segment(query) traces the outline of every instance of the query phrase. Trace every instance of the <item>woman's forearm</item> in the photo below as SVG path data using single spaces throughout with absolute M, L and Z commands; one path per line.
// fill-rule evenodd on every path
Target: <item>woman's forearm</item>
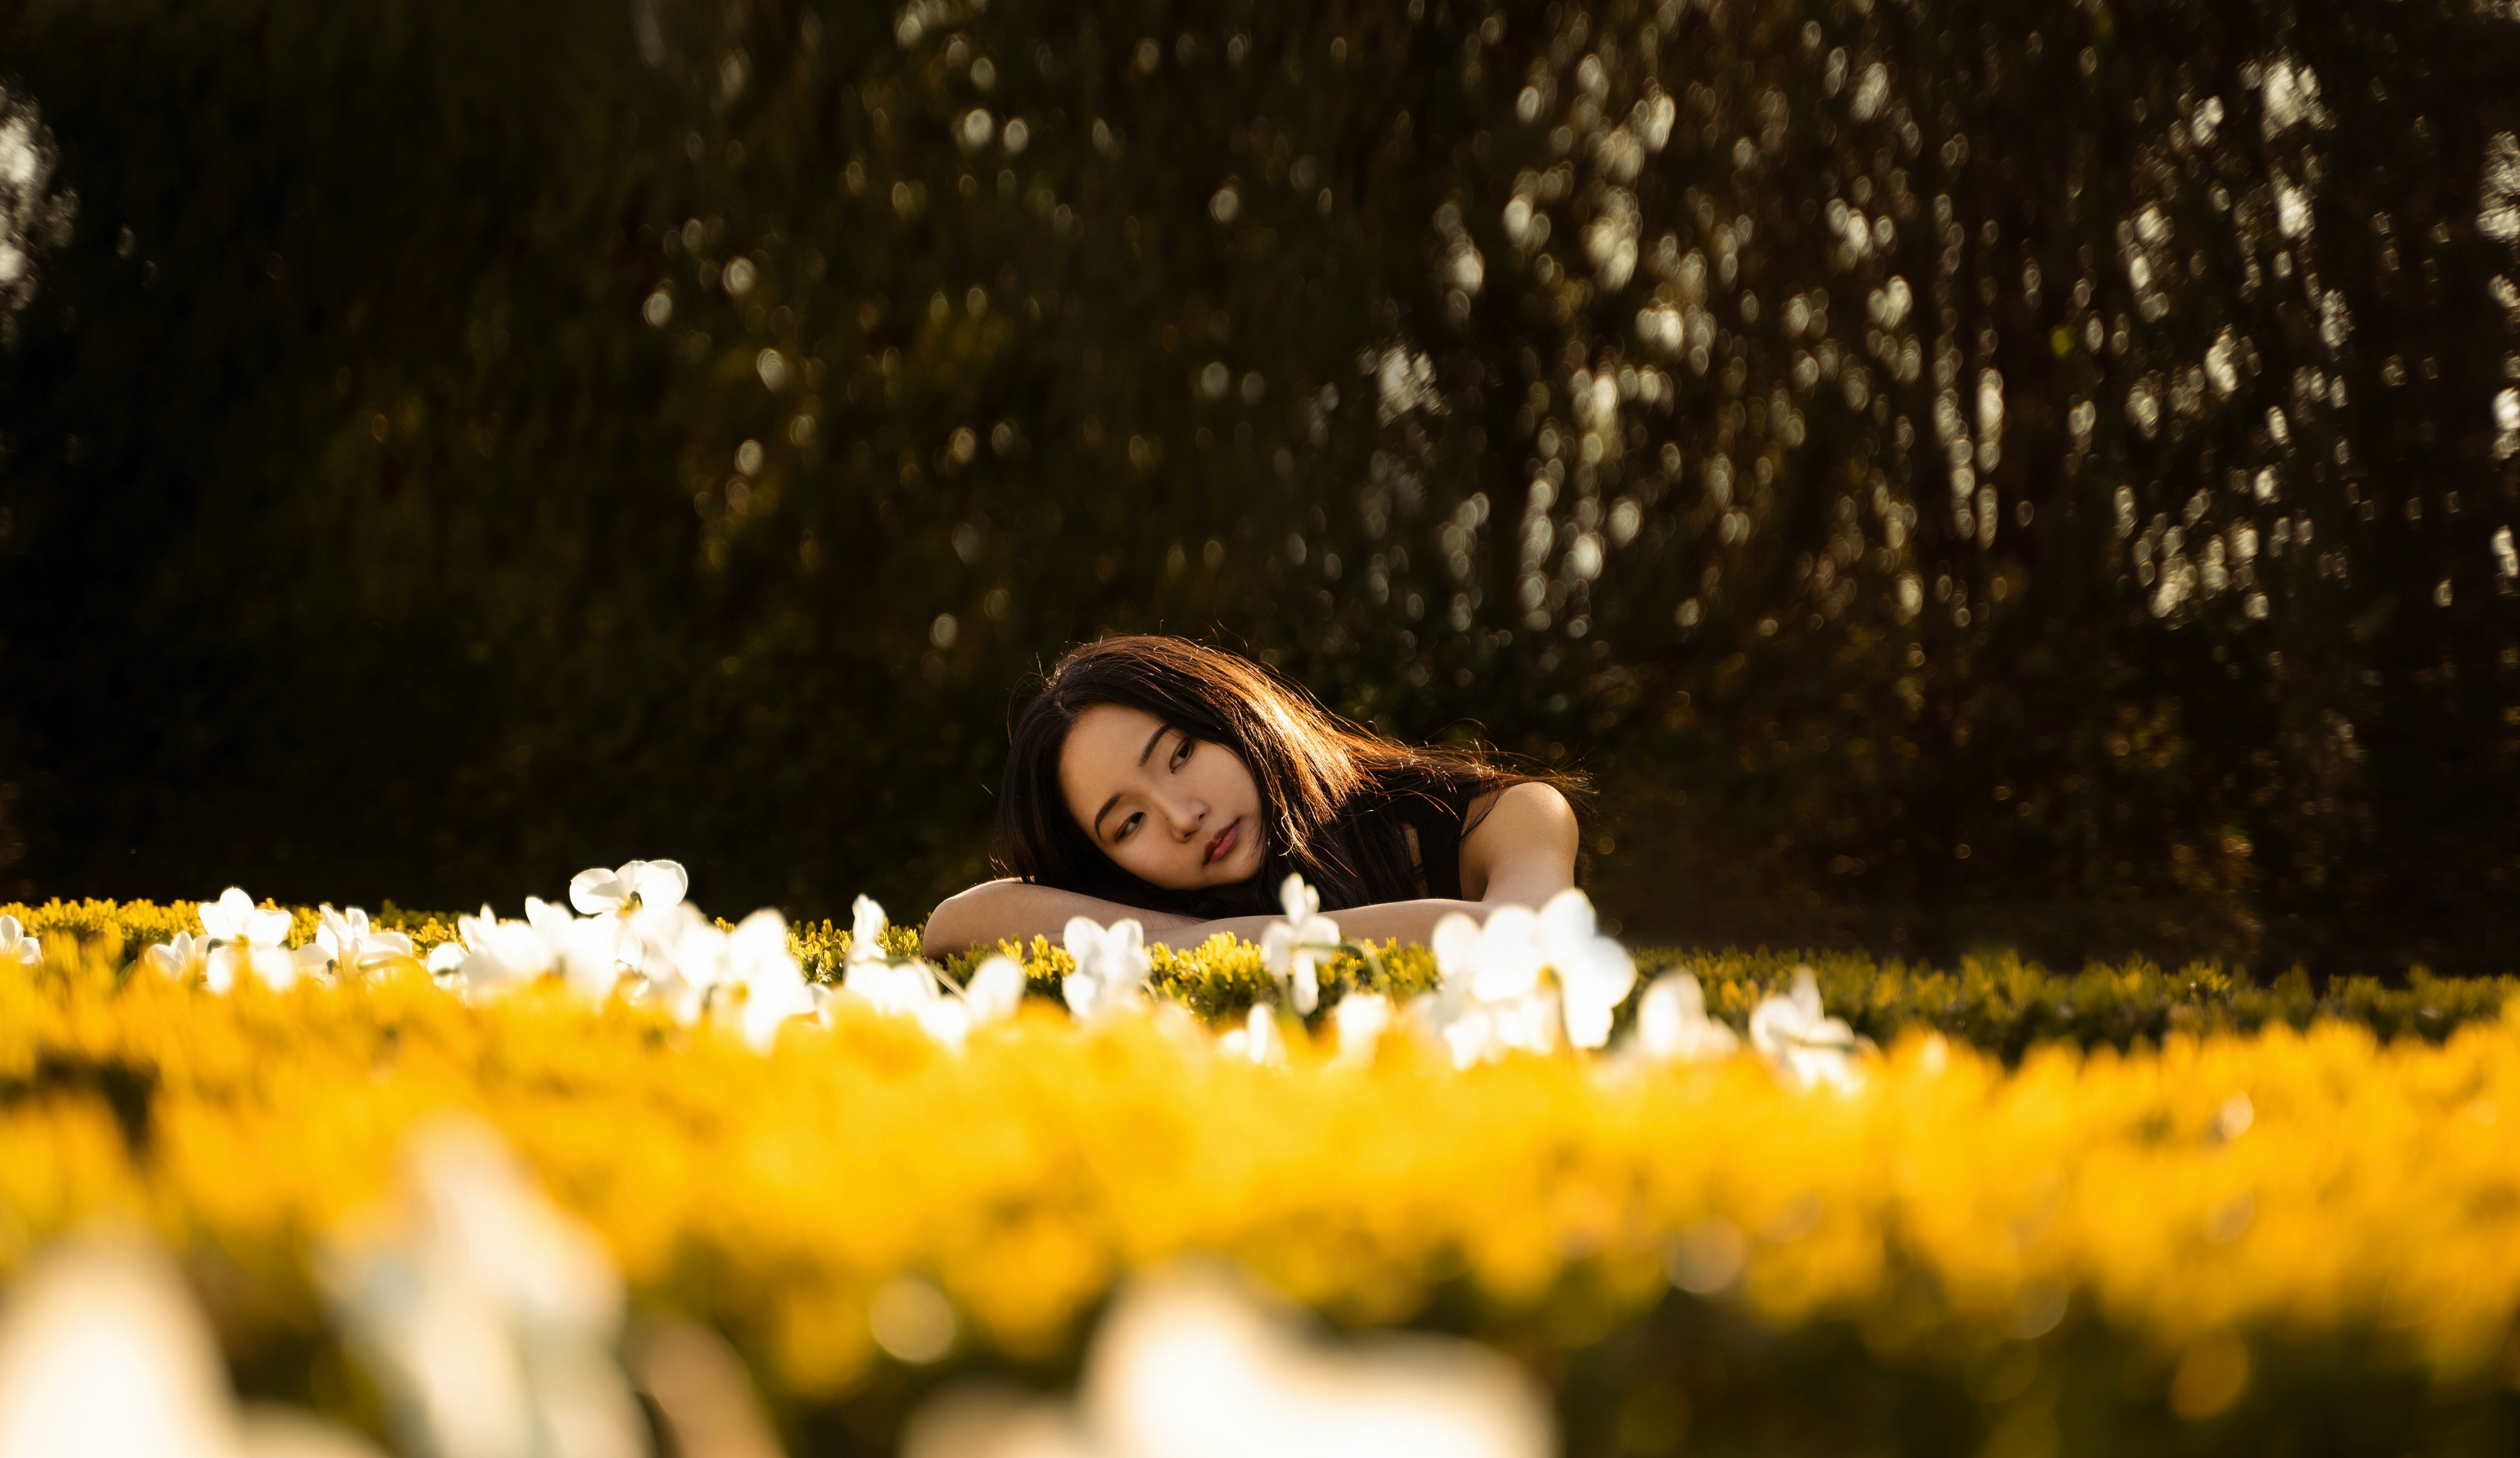
M 1145 928 L 1148 943 L 1186 951 L 1222 933 L 1257 944 L 1278 916 L 1261 915 L 1203 920 L 1008 879 L 977 885 L 941 903 L 926 923 L 922 950 L 930 958 L 953 954 L 1005 940 L 1021 942 L 1040 935 L 1058 946 L 1068 919 L 1082 915 L 1105 926 L 1124 918 L 1137 918 Z M 1459 912 L 1481 922 L 1505 901 L 1422 899 L 1346 908 L 1329 913 L 1349 941 L 1427 943 L 1442 917 Z
M 1191 917 L 1143 908 L 1009 878 L 983 883 L 945 900 L 929 916 L 922 939 L 922 953 L 936 958 L 1008 940 L 1022 942 L 1041 935 L 1058 946 L 1069 918 L 1082 915 L 1104 925 L 1133 916 L 1144 925 L 1150 939 L 1192 922 Z
M 1462 913 L 1481 922 L 1500 904 L 1444 899 L 1422 899 L 1352 907 L 1328 913 L 1347 940 L 1379 942 L 1393 939 L 1421 944 L 1430 941 L 1436 923 L 1449 914 Z M 1282 918 L 1262 915 L 1187 922 L 1161 933 L 1149 922 L 1148 941 L 1181 950 L 1192 949 L 1217 934 L 1230 934 L 1248 942 L 1259 943 L 1270 924 Z

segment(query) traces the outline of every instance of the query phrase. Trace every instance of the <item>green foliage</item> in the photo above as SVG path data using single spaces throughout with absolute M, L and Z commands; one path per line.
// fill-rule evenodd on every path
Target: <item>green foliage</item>
M 832 916 L 857 889 L 917 906 L 980 875 L 1009 699 L 1026 670 L 1106 628 L 1218 632 L 1282 664 L 1344 711 L 1412 737 L 1466 731 L 1598 774 L 1597 891 L 1605 909 L 1655 939 L 2170 958 L 2348 970 L 2505 968 L 2520 867 L 2520 651 L 2495 541 L 2520 487 L 2493 413 L 2520 323 L 2494 300 L 2515 258 L 2480 210 L 2520 66 L 2520 29 L 2466 0 L 2355 8 L 2158 0 L 2055 12 L 1993 5 L 1419 3 L 862 7 L 808 0 L 458 0 L 418 8 L 368 0 L 0 0 L 0 82 L 39 117 L 78 226 L 39 238 L 0 368 L 0 771 L 17 892 L 177 896 L 239 880 L 297 899 L 402 892 L 443 906 L 643 853 L 686 858 L 702 901 Z
M 1757 1000 L 1789 988 L 1797 967 L 1812 966 L 1825 1007 L 1885 1046 L 1911 1030 L 1927 1029 L 2012 1059 L 2042 1041 L 2127 1047 L 2175 1033 L 2254 1032 L 2276 1024 L 2304 1030 L 2320 1018 L 2360 1024 L 2386 1038 L 2420 1037 L 2437 1040 L 2464 1023 L 2497 1019 L 2520 990 L 2517 977 L 2441 978 L 2419 967 L 2396 985 L 2361 975 L 2317 983 L 2299 968 L 2267 982 L 2208 961 L 2172 972 L 2140 958 L 2119 965 L 2091 964 L 2074 973 L 2054 971 L 2013 956 L 1962 958 L 1955 971 L 1874 959 L 1861 954 L 1727 950 L 1710 956 L 1650 950 L 1637 954 L 1642 976 L 1683 969 L 1700 979 L 1709 1012 L 1744 1029 Z

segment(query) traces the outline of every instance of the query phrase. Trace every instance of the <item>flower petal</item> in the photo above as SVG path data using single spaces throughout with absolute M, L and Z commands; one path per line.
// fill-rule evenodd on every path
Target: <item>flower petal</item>
M 1481 934 L 1480 924 L 1464 913 L 1452 912 L 1439 919 L 1429 938 L 1429 945 L 1436 958 L 1440 973 L 1447 979 L 1472 977 Z
M 1598 938 L 1598 924 L 1595 908 L 1583 891 L 1571 887 L 1554 894 L 1537 914 L 1539 935 L 1553 963 L 1562 957 L 1574 955 Z
M 860 894 L 852 903 L 852 937 L 849 954 L 852 960 L 881 957 L 880 937 L 888 922 L 883 908 L 871 898 Z
M 1295 929 L 1283 922 L 1274 922 L 1264 929 L 1261 945 L 1261 954 L 1264 967 L 1274 976 L 1284 978 L 1290 969 L 1296 938 Z
M 569 902 L 579 912 L 591 915 L 620 908 L 628 899 L 628 889 L 614 871 L 601 866 L 580 871 L 572 878 L 569 889 Z
M 660 860 L 652 862 L 634 862 L 623 868 L 622 878 L 645 906 L 670 906 L 684 901 L 689 885 L 689 877 L 685 867 L 676 861 Z
M 982 963 L 971 975 L 963 999 L 970 1005 L 975 1021 L 982 1024 L 999 1021 L 1011 1016 L 1019 1008 L 1025 990 L 1025 979 L 1021 964 L 1003 954 L 995 954 Z

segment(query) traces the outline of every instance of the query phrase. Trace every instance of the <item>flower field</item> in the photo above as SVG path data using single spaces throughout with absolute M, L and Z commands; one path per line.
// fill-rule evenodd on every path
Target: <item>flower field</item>
M 676 1451 L 916 1452 L 1262 1452 L 1219 1435 L 1127 1419 L 1121 1393 L 1157 1384 L 1160 1323 L 1245 1320 L 1295 1354 L 1241 1376 L 1256 1410 L 1411 1413 L 1429 1452 L 2502 1452 L 2520 1436 L 2520 1008 L 2507 982 L 2250 986 L 2206 969 L 1880 966 L 1858 959 L 1692 954 L 1619 951 L 1567 907 L 1425 949 L 1347 947 L 1301 913 L 1272 943 L 1148 955 L 1123 924 L 997 961 L 924 968 L 903 928 L 711 924 L 634 865 L 521 922 L 221 906 L 76 903 L 0 909 L 0 1264 L 22 1289 L 71 1233 L 141 1230 L 174 1256 L 239 1388 L 398 1452 L 631 1452 L 667 1432 Z M 731 1346 L 766 1417 L 712 1429 L 655 1360 L 661 1337 Z M 459 1311 L 524 1374 L 457 1384 L 410 1331 Z M 449 1393 L 509 1392 L 522 1437 L 467 1436 Z M 1537 1394 L 1522 1411 L 1465 1363 L 1501 1355 Z M 0 1334 L 0 1408 L 33 1401 L 9 1368 L 29 1347 Z M 1372 1328 L 1445 1335 L 1404 1363 Z M 972 1398 L 990 1381 L 1034 1395 L 1023 1408 Z

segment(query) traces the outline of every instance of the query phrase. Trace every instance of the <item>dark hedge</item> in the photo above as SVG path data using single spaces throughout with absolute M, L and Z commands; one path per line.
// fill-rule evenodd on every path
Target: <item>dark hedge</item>
M 2520 466 L 2520 22 L 2471 0 L 2215 3 L 1245 4 L 531 0 L 0 0 L 0 86 L 44 164 L 0 197 L 30 272 L 0 284 L 0 756 L 14 893 L 472 901 L 637 854 L 686 859 L 704 904 L 837 915 L 860 889 L 907 910 L 980 871 L 1005 722 L 1021 674 L 1106 628 L 1221 634 L 1395 733 L 1470 733 L 1598 775 L 1598 896 L 1633 938 L 1860 946 L 1932 958 L 2002 944 L 2063 962 L 2139 951 L 2326 971 L 2509 968 L 2520 863 L 2520 655 L 2510 532 Z

